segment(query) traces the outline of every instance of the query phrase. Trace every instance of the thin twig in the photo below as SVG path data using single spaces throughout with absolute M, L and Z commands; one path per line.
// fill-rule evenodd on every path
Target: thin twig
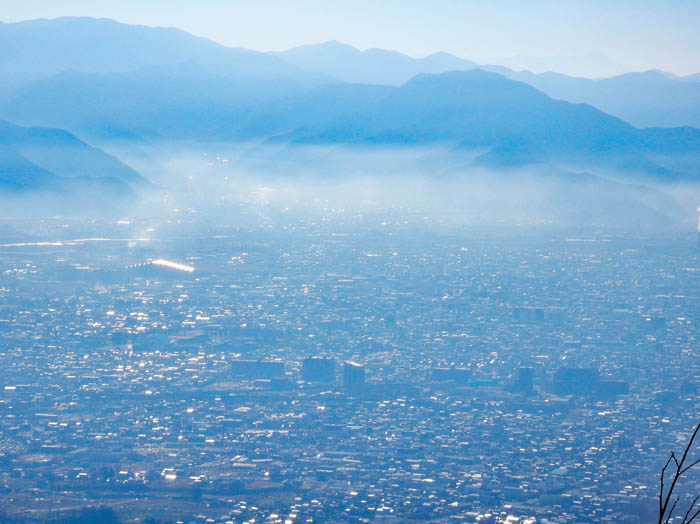
M 699 459 L 695 461 L 688 466 L 684 468 L 681 472 L 681 474 L 685 473 L 687 471 L 699 463 L 700 463 L 700 459 Z
M 671 518 L 680 498 L 681 497 L 677 496 L 669 512 L 665 522 L 667 524 L 669 524 Z
M 694 442 L 700 430 L 700 422 L 695 427 L 695 428 L 679 461 L 674 452 L 671 452 L 670 456 L 661 470 L 659 496 L 659 513 L 658 524 L 669 524 L 680 498 L 677 495 L 669 510 L 669 505 L 673 497 L 675 488 L 681 476 L 700 463 L 700 459 L 694 461 L 685 467 L 685 464 Z M 681 524 L 689 524 L 695 520 L 700 514 L 700 509 L 690 516 L 700 496 L 699 494 L 693 501 L 687 511 Z M 665 486 L 666 474 L 672 460 L 676 468 L 671 483 L 666 492 Z
M 700 514 L 700 510 L 697 510 L 695 514 L 688 520 L 686 524 L 689 524 L 693 522 Z
M 700 496 L 700 495 L 695 497 L 695 498 L 689 507 L 685 515 L 681 524 L 687 524 L 688 522 L 688 518 Z

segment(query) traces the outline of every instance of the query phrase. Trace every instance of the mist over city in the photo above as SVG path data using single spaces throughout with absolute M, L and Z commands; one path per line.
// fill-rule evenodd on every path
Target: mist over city
M 106 2 L 30 0 L 0 8 L 0 524 L 411 523 L 548 524 L 569 523 L 690 524 L 700 518 L 700 403 L 700 8 L 692 2 L 522 2 L 300 1 Z

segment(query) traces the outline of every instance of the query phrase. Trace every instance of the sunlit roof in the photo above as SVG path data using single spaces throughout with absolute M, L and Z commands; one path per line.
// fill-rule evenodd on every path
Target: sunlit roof
M 191 273 L 195 271 L 195 267 L 187 265 L 164 259 L 156 259 L 150 262 L 152 265 L 162 267 L 179 271 Z

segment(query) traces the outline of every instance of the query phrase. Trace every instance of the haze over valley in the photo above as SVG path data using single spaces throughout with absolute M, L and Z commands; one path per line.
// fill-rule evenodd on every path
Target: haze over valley
M 167 194 L 188 167 L 162 153 L 175 150 L 219 156 L 235 149 L 229 165 L 243 186 L 214 188 L 217 175 L 197 181 L 214 196 L 221 191 L 244 193 L 251 185 L 305 180 L 311 201 L 315 198 L 313 176 L 321 187 L 338 180 L 359 187 L 369 179 L 379 201 L 390 203 L 399 167 L 408 177 L 424 179 L 435 199 L 434 212 L 451 206 L 465 215 L 486 220 L 511 219 L 516 208 L 521 220 L 618 226 L 630 223 L 686 227 L 694 220 L 698 176 L 700 84 L 696 79 L 652 71 L 594 80 L 553 73 L 533 74 L 496 65 L 483 65 L 441 52 L 419 59 L 380 49 L 362 51 L 338 42 L 304 46 L 283 52 L 266 53 L 225 47 L 179 30 L 124 25 L 107 19 L 65 18 L 1 24 L 0 37 L 6 51 L 0 61 L 3 164 L 3 194 L 60 193 L 96 192 L 105 209 L 128 212 L 137 201 L 152 202 L 154 185 Z M 518 205 L 508 198 L 526 184 L 529 197 Z M 48 206 L 53 213 L 81 211 L 59 203 Z M 216 200 L 204 200 L 198 200 L 204 213 Z M 588 202 L 587 196 L 604 196 L 605 202 Z M 479 199 L 486 191 L 494 201 L 488 204 Z

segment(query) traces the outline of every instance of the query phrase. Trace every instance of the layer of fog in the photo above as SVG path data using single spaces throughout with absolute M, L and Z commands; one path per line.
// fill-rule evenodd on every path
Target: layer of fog
M 285 226 L 301 219 L 321 224 L 363 222 L 379 224 L 386 220 L 398 223 L 449 226 L 476 224 L 530 227 L 541 225 L 602 227 L 632 231 L 669 230 L 694 231 L 700 190 L 697 186 L 653 185 L 627 173 L 590 173 L 546 165 L 524 168 L 515 167 L 496 171 L 473 167 L 472 161 L 484 151 L 467 152 L 443 147 L 385 148 L 327 147 L 260 144 L 211 144 L 171 143 L 121 147 L 115 143 L 107 148 L 154 183 L 156 190 L 139 189 L 139 198 L 103 199 L 94 194 L 73 197 L 44 195 L 37 199 L 15 194 L 0 201 L 1 216 L 74 216 L 140 219 L 174 223 L 226 224 Z
M 609 176 L 558 169 L 547 165 L 496 171 L 472 167 L 472 161 L 482 151 L 462 152 L 440 148 L 371 148 L 270 145 L 214 145 L 170 144 L 147 148 L 140 152 L 119 151 L 120 156 L 164 189 L 150 196 L 140 211 L 164 215 L 195 214 L 234 218 L 237 210 L 244 209 L 264 219 L 279 215 L 302 215 L 322 217 L 404 215 L 447 224 L 535 224 L 586 225 L 631 228 L 649 227 L 686 229 L 696 220 L 695 207 L 700 195 L 698 187 L 654 186 L 627 176 L 627 180 L 612 172 Z

